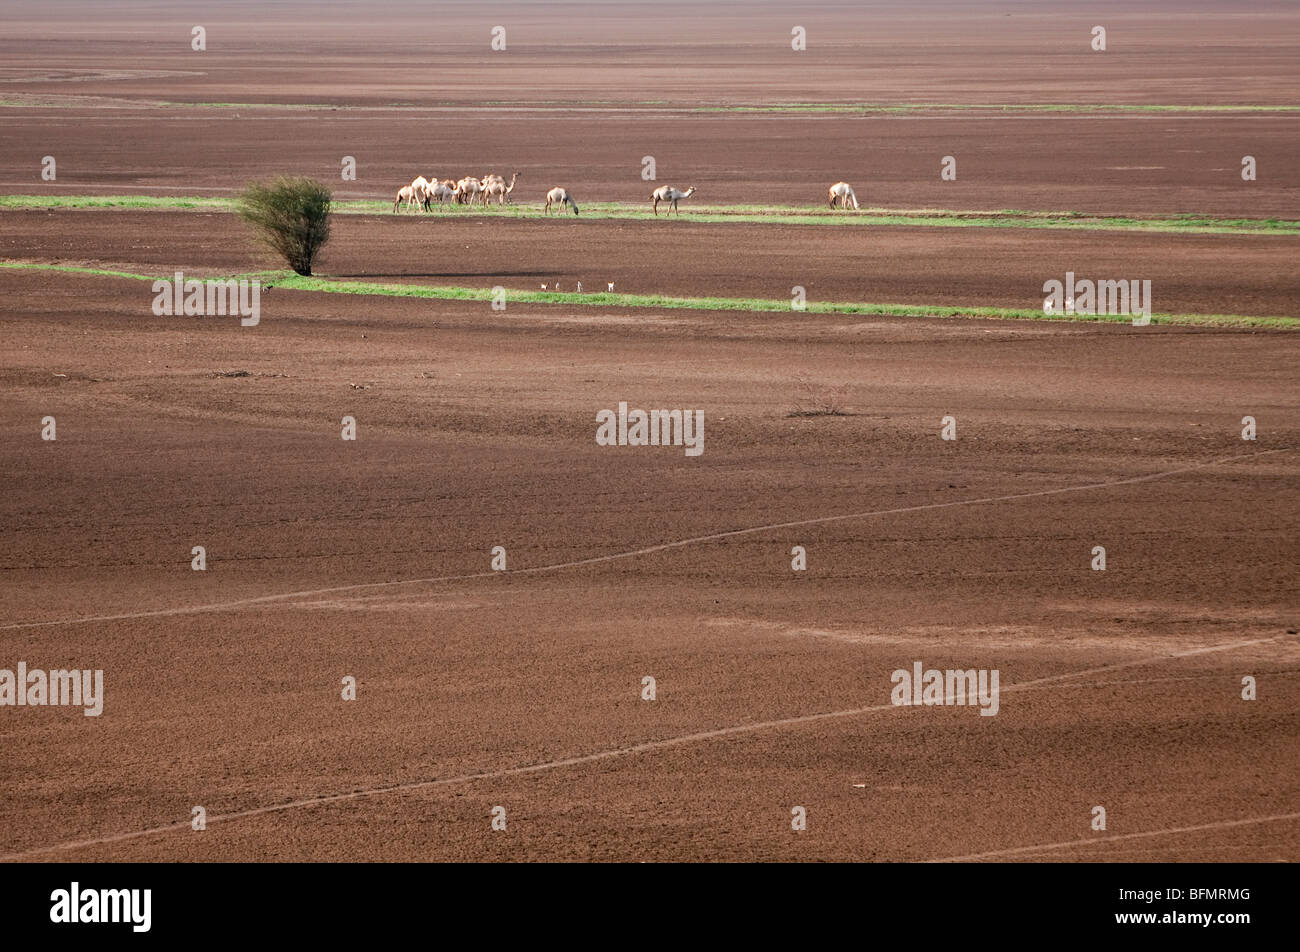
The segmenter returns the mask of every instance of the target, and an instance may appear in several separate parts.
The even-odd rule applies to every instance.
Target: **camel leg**
[[[654,200],[654,213],[657,218],[657,211],[658,199]]]

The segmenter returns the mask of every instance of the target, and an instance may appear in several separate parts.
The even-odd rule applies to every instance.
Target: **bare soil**
[[[0,268],[0,667],[103,668],[107,695],[100,718],[67,708],[0,708],[0,857],[89,860],[921,860],[989,854],[1017,860],[1296,860],[1299,726],[1300,338],[1288,333],[1026,322],[605,309],[266,291],[256,329],[229,318],[155,318],[145,281]],[[593,200],[638,198],[642,155],[658,156],[659,180],[701,185],[710,201],[819,201],[829,179],[853,179],[869,204],[1294,217],[1294,120],[1276,115],[804,117],[682,113],[651,104],[799,100],[990,102],[1293,102],[1296,9],[1253,4],[1251,17],[1196,3],[1103,6],[1083,19],[1059,7],[1015,3],[909,19],[901,5],[873,18],[852,4],[807,17],[809,51],[790,51],[788,10],[694,14],[684,36],[639,4],[594,19],[554,5],[472,9],[414,36],[393,28],[383,6],[349,17],[327,7],[124,8],[109,19],[96,6],[16,4],[0,26],[1,94],[49,96],[48,106],[3,106],[2,190],[220,195],[269,170],[336,175],[341,155],[356,155],[361,176],[339,194],[385,196],[417,172],[521,170],[533,202],[553,183]],[[1152,278],[1157,310],[1296,315],[1295,238],[933,229],[708,225],[675,222],[339,217],[324,272],[379,280],[528,288],[559,279],[641,293],[781,297],[802,283],[813,299],[1034,307],[1042,281],[1070,271]],[[2,257],[155,273],[233,273],[267,265],[230,214],[66,210],[0,212]],[[618,405],[703,409],[706,451],[596,446],[595,413]],[[925,667],[999,670],[1000,711],[890,705],[892,671]],[[330,114],[149,105],[156,101],[331,102]],[[612,101],[602,112],[480,105],[496,100]],[[810,394],[836,394],[845,416],[791,416]],[[1087,51],[1092,23],[1110,24],[1110,51]],[[959,183],[938,181],[942,155],[958,155]],[[486,49],[493,24],[509,26],[507,53]],[[1240,181],[1241,155],[1260,157],[1260,181]],[[208,52],[187,49],[194,22],[208,27]],[[44,154],[59,159],[57,183],[39,181]],[[492,547],[507,548],[508,572],[490,573]],[[807,808],[808,831],[791,831],[791,807]],[[1089,830],[1095,805],[1108,809],[1107,832]],[[40,440],[42,417],[57,418],[57,441]],[[202,834],[188,828],[196,804],[211,820]],[[356,417],[359,439],[340,440],[343,416]],[[193,546],[206,547],[207,571],[190,570]],[[792,547],[806,547],[807,571],[791,571]],[[358,679],[357,701],[339,698],[345,676]]]

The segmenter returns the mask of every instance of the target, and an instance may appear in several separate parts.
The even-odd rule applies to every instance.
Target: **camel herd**
[[[485,205],[496,199],[498,204],[505,204],[514,190],[519,173],[515,171],[508,185],[503,177],[495,173],[490,173],[480,177],[466,177],[459,180],[418,177],[398,191],[393,209],[394,213],[404,204],[409,210],[418,206],[428,211],[435,201],[441,204],[450,199],[459,204],[472,204],[477,201]]]
[[[507,204],[520,174],[515,171],[508,185],[503,177],[493,172],[480,177],[466,177],[459,180],[418,177],[410,184],[399,189],[393,207],[395,213],[403,204],[409,210],[419,207],[428,212],[435,201],[441,204],[450,199],[458,204],[472,204],[478,202],[486,206],[495,198],[498,204]],[[698,190],[693,185],[684,191],[671,186],[661,186],[653,191],[651,196],[653,211],[657,218],[660,203],[668,206],[666,215],[676,211],[680,217],[679,201],[690,197]],[[850,203],[855,211],[860,207],[853,189],[848,183],[842,181],[831,185],[828,191],[829,207],[847,209]],[[548,216],[553,205],[562,213],[567,204],[576,217],[579,213],[578,206],[564,187],[554,187],[547,193],[543,211]]]

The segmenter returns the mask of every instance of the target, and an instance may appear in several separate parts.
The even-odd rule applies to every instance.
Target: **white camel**
[[[519,174],[516,170],[512,177],[508,186],[502,176],[494,176],[485,185],[485,194],[484,203],[488,203],[494,196],[498,199],[498,204],[508,203],[509,197],[515,186]]]
[[[576,217],[579,213],[578,207],[565,188],[559,187],[555,187],[547,193],[544,212],[548,214],[552,205],[558,205],[561,213],[565,204],[570,205]]]
[[[431,182],[421,175],[416,177],[412,182],[410,186],[413,191],[416,200],[426,211],[429,209],[431,198]]]
[[[834,209],[837,204],[846,209],[851,201],[854,210],[860,208],[853,189],[848,183],[842,181],[834,184],[828,189],[829,206]]]
[[[432,195],[441,205],[446,199],[455,197],[456,182],[450,179],[431,182]]]
[[[693,185],[684,192],[671,186],[663,186],[654,190],[652,197],[656,218],[658,203],[672,203],[669,212],[676,211],[680,214],[678,207],[678,201],[685,198],[689,198],[697,190]]]

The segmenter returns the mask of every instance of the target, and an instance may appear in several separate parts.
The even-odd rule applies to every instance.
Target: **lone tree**
[[[313,259],[330,237],[331,192],[327,187],[309,178],[281,176],[269,182],[249,184],[239,198],[238,211],[241,217],[253,226],[262,241],[284,257],[290,267],[299,275],[310,276]]]

